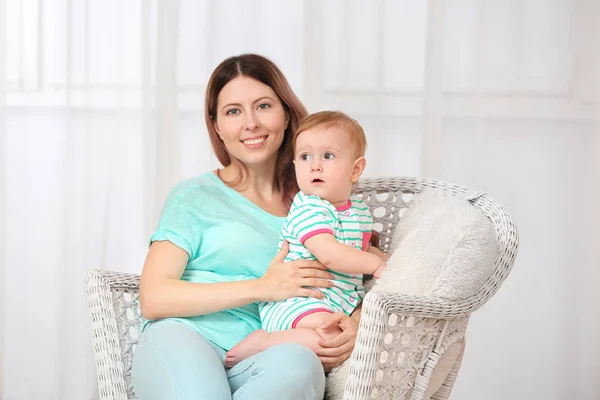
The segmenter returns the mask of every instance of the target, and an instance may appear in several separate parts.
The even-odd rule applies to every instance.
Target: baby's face
[[[353,181],[359,178],[354,176],[356,159],[355,148],[349,132],[336,125],[327,128],[318,127],[304,131],[297,137],[294,161],[297,180],[300,188],[305,194],[318,196],[336,206],[341,206],[346,204],[351,192]]]

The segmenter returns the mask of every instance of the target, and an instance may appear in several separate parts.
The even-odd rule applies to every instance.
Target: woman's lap
[[[295,344],[285,344],[273,347],[241,362],[231,369],[226,370],[223,364],[225,352],[207,340],[191,328],[176,321],[165,320],[154,323],[147,327],[142,335],[134,356],[132,378],[138,400],[162,399],[166,400],[207,399],[229,399],[242,400],[265,399],[322,399],[325,385],[325,377],[318,358],[308,348]]]
[[[196,332],[185,325],[175,321],[166,320],[153,323],[147,327],[141,336],[134,355],[132,371],[132,381],[138,400],[166,399],[196,399],[203,398],[193,393],[202,393],[206,398],[225,399],[230,393],[225,370],[220,368],[221,356],[213,345]]]

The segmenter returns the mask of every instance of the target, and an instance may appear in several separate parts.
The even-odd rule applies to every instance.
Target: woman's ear
[[[351,179],[352,183],[357,183],[366,166],[366,159],[363,157],[359,157],[354,163]]]
[[[217,121],[214,119],[212,120],[213,128],[219,137],[221,141],[223,140],[219,129]]]

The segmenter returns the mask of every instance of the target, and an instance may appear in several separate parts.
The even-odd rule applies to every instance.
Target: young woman
[[[330,288],[332,275],[318,261],[300,260],[282,264],[289,248],[285,246],[277,253],[278,237],[292,200],[298,191],[293,164],[292,138],[299,121],[308,113],[293,92],[281,71],[270,61],[258,55],[249,54],[227,59],[216,68],[208,82],[205,111],[207,125],[214,151],[224,167],[184,181],[175,186],[165,203],[157,229],[152,238],[140,283],[140,303],[146,323],[133,359],[132,381],[139,400],[162,399],[322,399],[326,379],[323,371],[340,364],[349,357],[354,345],[359,322],[343,313],[332,314],[325,324],[338,326],[341,332],[337,337],[322,342],[316,353],[299,344],[287,343],[271,347],[246,359],[229,369],[224,366],[225,353],[261,326],[257,302],[274,301],[301,296],[321,298],[322,292],[307,287]]]

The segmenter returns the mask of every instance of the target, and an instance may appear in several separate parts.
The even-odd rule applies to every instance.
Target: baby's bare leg
[[[298,320],[297,328],[306,328],[311,330],[315,332],[319,335],[319,340],[318,340],[315,348],[308,346],[314,351],[319,347],[318,342],[322,339],[331,339],[336,337],[342,332],[340,328],[336,326],[332,326],[326,330],[321,329],[320,325],[327,320],[331,313],[325,312],[317,312],[306,316],[299,321]]]
[[[297,343],[305,346],[316,352],[319,347],[319,341],[337,336],[342,331],[337,327],[333,327],[324,331],[318,327],[332,314],[325,312],[317,312],[306,316],[299,321],[295,329],[288,330],[269,333],[263,330],[257,330],[235,346],[227,353],[225,363],[227,367],[231,367],[241,361],[270,347],[284,343]]]

